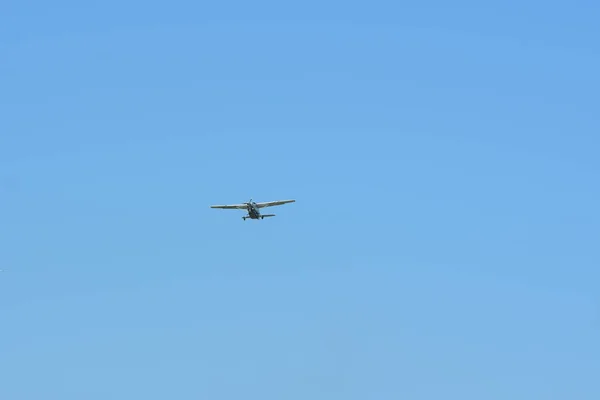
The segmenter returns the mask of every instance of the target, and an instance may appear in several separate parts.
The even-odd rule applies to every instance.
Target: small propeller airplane
[[[266,217],[274,217],[276,214],[261,214],[259,210],[260,208],[276,206],[295,202],[295,200],[283,200],[267,202],[257,203],[250,199],[250,201],[244,203],[228,205],[212,205],[211,208],[220,209],[234,209],[247,210],[248,214],[242,217],[244,221],[249,218],[252,219],[263,219]]]

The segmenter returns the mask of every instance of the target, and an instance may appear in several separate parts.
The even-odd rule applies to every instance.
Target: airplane
[[[261,208],[281,205],[295,202],[295,200],[283,200],[267,202],[257,203],[250,199],[250,201],[245,203],[228,205],[214,205],[210,208],[223,209],[234,209],[247,210],[248,214],[242,217],[244,221],[249,218],[250,219],[263,219],[267,217],[274,217],[276,214],[261,214],[259,210]]]

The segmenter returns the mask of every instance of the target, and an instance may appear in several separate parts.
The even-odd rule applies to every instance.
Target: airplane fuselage
[[[253,219],[261,219],[261,215],[259,210],[255,203],[254,202],[250,202],[247,207],[248,215],[244,217],[244,219],[248,218]]]

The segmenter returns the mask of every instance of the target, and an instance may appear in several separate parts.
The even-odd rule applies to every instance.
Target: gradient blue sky
[[[600,35],[598,2],[478,1],[367,2],[181,2],[106,1],[93,6],[77,1],[7,1],[0,12],[0,270],[0,398],[4,400],[207,399],[287,400],[376,399],[471,400],[600,399],[600,211],[600,118]],[[246,201],[251,197],[258,201],[293,198],[298,202],[275,209],[276,219],[242,222],[243,211],[209,210],[209,204]]]

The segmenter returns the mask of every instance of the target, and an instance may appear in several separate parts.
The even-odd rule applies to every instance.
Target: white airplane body
[[[244,221],[249,218],[250,219],[263,219],[266,217],[274,217],[276,214],[261,214],[259,210],[260,208],[276,206],[295,202],[295,200],[283,200],[257,203],[250,199],[250,201],[245,203],[226,205],[214,205],[210,208],[221,209],[234,209],[247,210],[248,214],[242,217]]]

